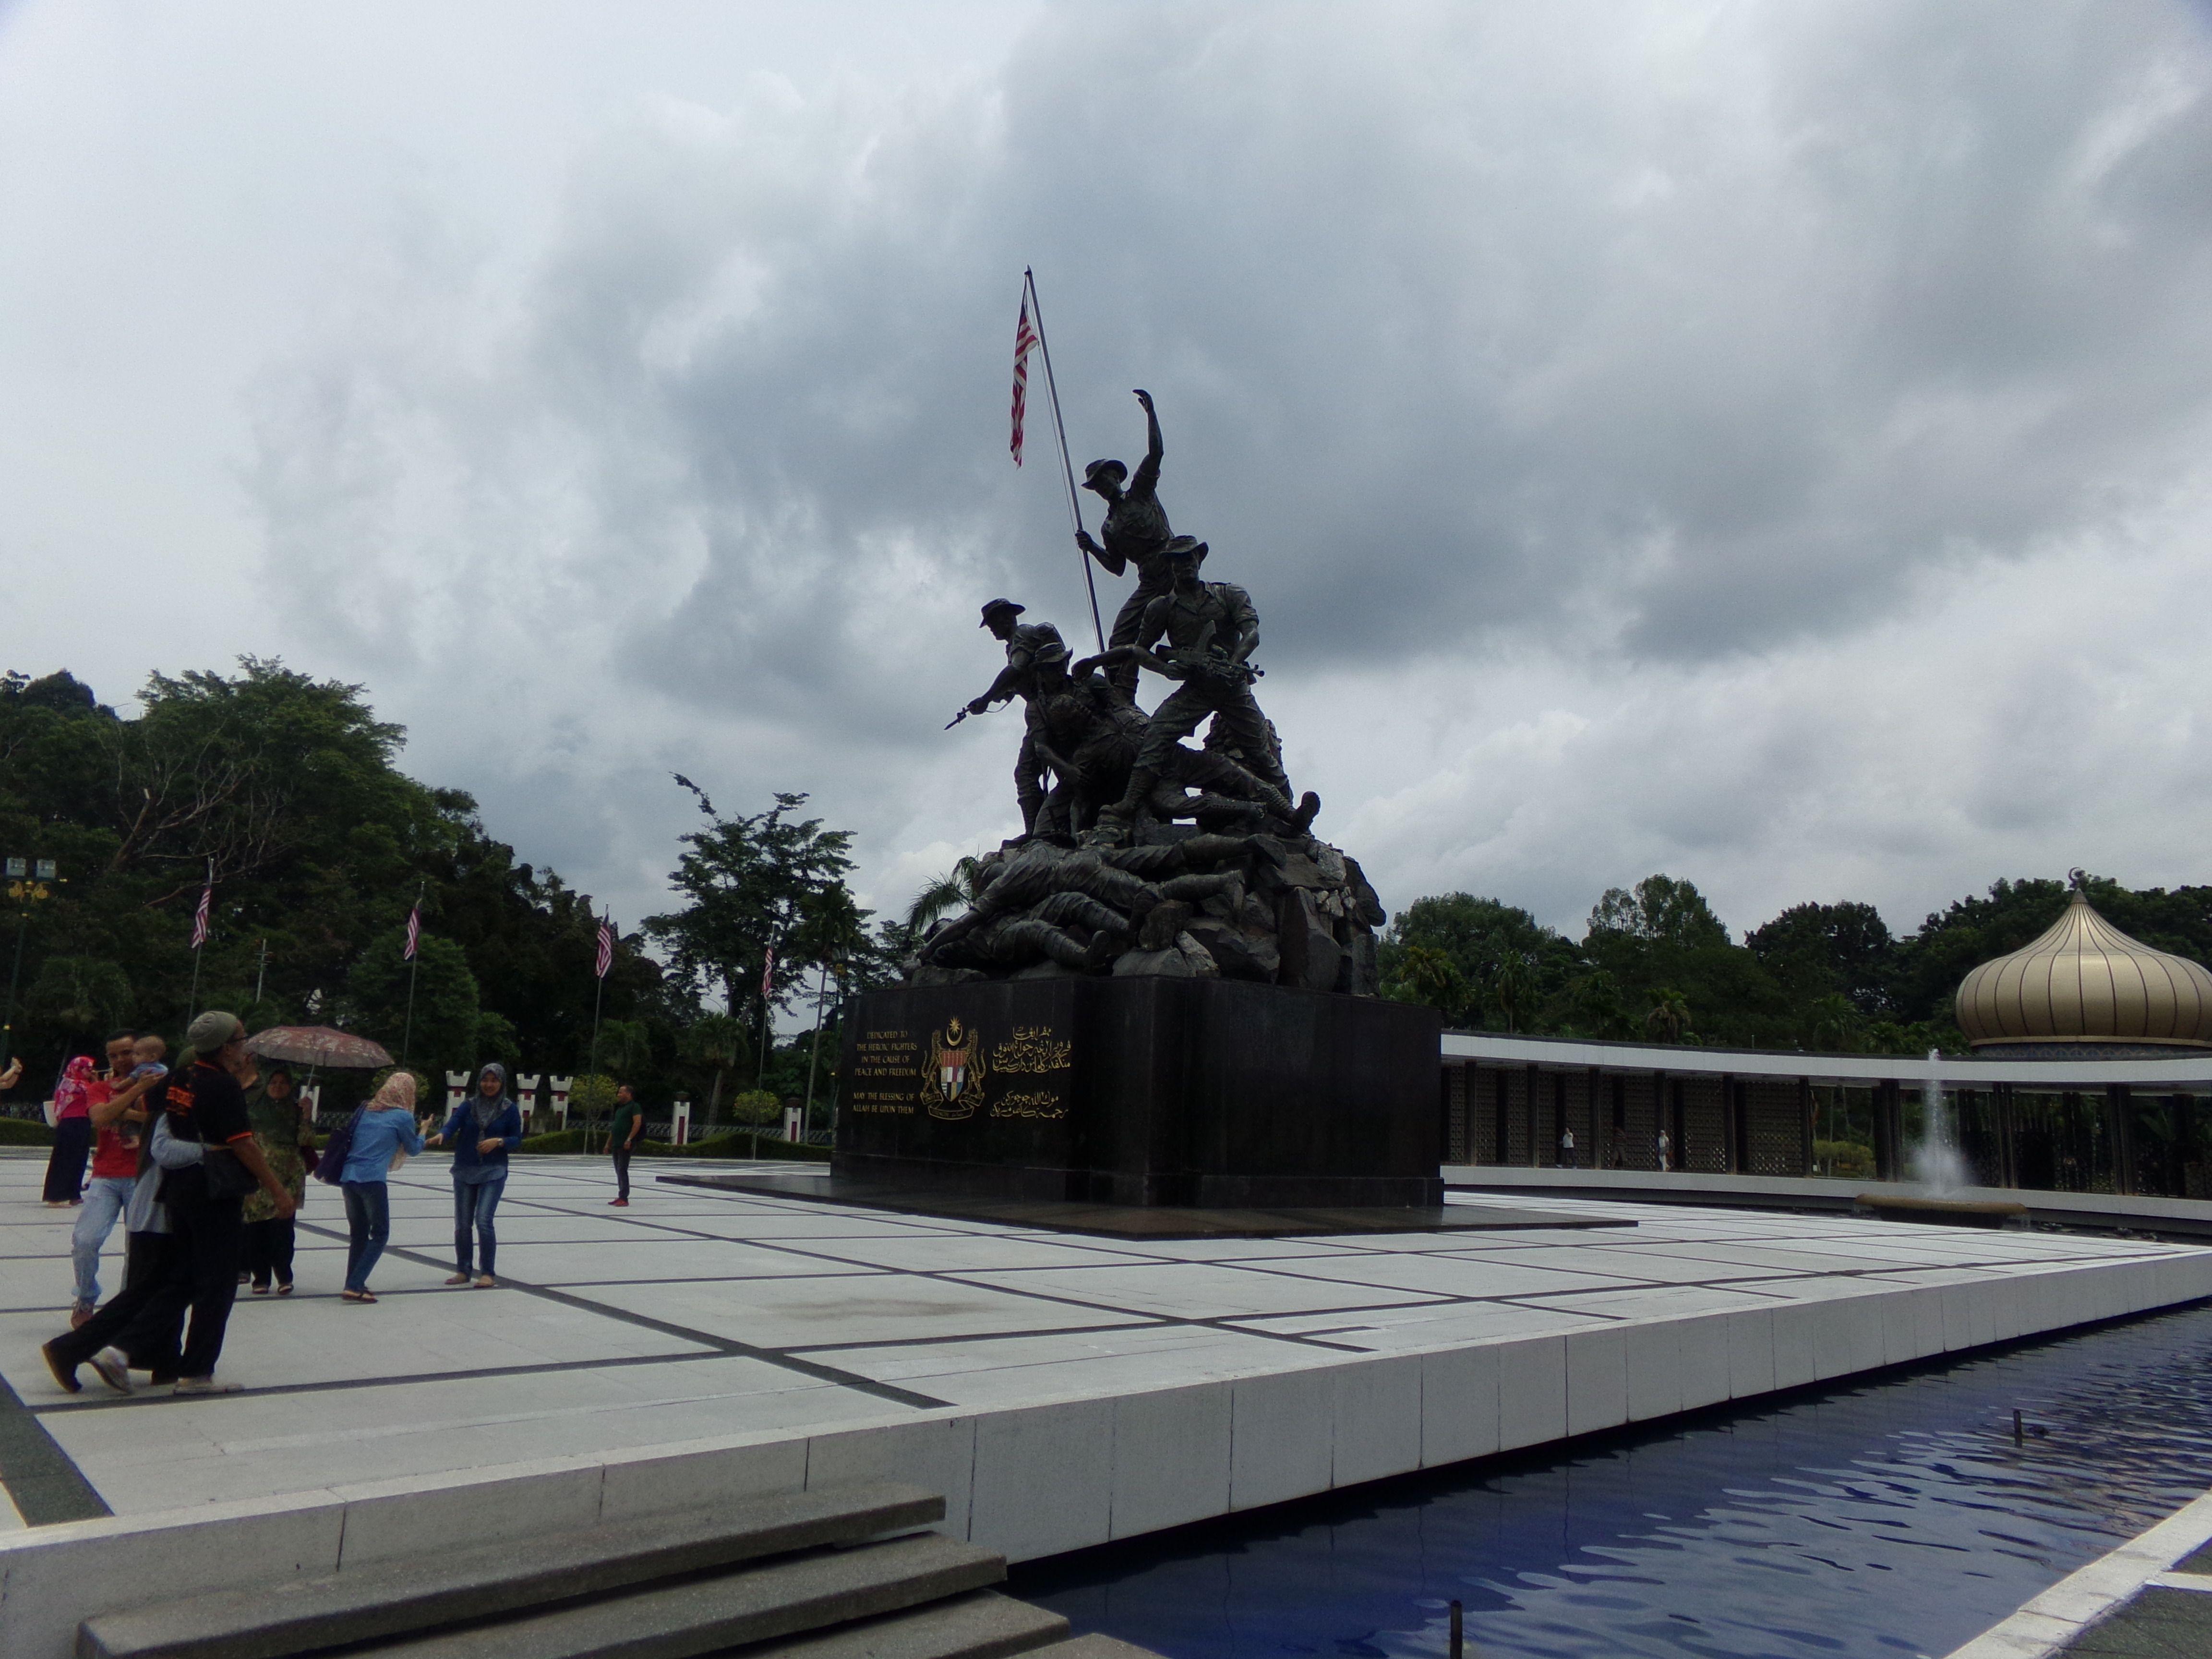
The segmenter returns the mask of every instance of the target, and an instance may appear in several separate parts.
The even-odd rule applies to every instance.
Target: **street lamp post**
[[[8,896],[18,905],[19,921],[5,1008],[0,1008],[0,1068],[5,1068],[11,1056],[13,1014],[15,1007],[30,905],[52,896],[48,884],[58,884],[56,860],[47,859],[29,860],[11,856],[5,859],[5,873],[9,882]]]

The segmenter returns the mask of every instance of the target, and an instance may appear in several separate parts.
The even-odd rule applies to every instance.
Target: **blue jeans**
[[[388,1188],[385,1181],[370,1182],[345,1182],[341,1184],[349,1233],[349,1243],[345,1290],[365,1292],[369,1274],[385,1249],[390,1229]]]
[[[77,1308],[90,1309],[100,1300],[98,1269],[101,1250],[135,1188],[134,1176],[94,1176],[85,1188],[82,1207],[72,1231],[72,1252],[75,1272],[75,1302]]]
[[[504,1172],[492,1180],[471,1182],[455,1181],[455,1250],[458,1272],[465,1275],[471,1273],[471,1234],[473,1230],[483,1276],[495,1276],[496,1241],[493,1218],[505,1184]]]

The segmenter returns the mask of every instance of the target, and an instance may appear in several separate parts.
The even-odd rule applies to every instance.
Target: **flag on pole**
[[[604,979],[610,971],[614,954],[614,937],[609,922],[603,921],[598,932],[596,967],[595,971],[598,977]]]
[[[771,945],[767,949],[761,991],[763,1000],[772,996],[772,985],[776,957],[774,949]]]
[[[212,886],[211,882],[204,887],[196,911],[191,947],[197,950],[203,946],[209,934],[210,924]]]
[[[411,908],[407,925],[403,959],[413,961],[417,956],[420,934],[419,906]]]
[[[1024,433],[1027,387],[1027,359],[1038,344],[1038,337],[1031,324],[1026,281],[1018,323],[1012,388],[1011,451],[1015,465],[1022,465],[1024,448]]]

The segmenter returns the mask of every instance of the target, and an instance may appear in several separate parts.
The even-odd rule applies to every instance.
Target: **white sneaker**
[[[88,1362],[105,1383],[117,1393],[128,1395],[133,1392],[133,1385],[129,1375],[129,1359],[122,1351],[112,1346],[100,1349]]]

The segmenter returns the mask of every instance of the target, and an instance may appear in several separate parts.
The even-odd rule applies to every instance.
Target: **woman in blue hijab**
[[[456,1108],[438,1135],[431,1137],[427,1145],[453,1145],[457,1272],[444,1282],[450,1286],[471,1283],[472,1267],[472,1237],[477,1248],[473,1255],[482,1271],[472,1280],[476,1288],[495,1288],[496,1241],[493,1218],[508,1173],[508,1155],[520,1145],[523,1127],[520,1109],[507,1093],[506,1069],[496,1062],[485,1065],[478,1075],[476,1093]]]

